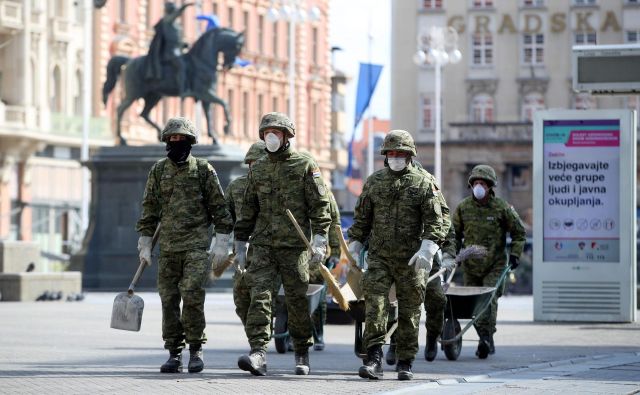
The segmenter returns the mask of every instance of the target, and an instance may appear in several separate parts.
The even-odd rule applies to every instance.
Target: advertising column
[[[637,138],[634,112],[627,110],[547,110],[536,112],[534,121],[533,268],[534,320],[551,321],[630,322],[636,318],[636,151]]]

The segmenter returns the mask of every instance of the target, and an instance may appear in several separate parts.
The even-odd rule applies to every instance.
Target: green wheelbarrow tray
[[[288,320],[288,313],[286,310],[286,306],[284,288],[281,286],[277,296],[277,306],[283,306],[282,310],[277,308],[275,314],[276,320],[273,337],[275,339],[286,339],[289,335],[287,322]],[[323,284],[309,284],[306,294],[308,303],[310,316],[312,316],[320,304],[323,292],[326,286]],[[278,343],[277,346],[281,346]]]

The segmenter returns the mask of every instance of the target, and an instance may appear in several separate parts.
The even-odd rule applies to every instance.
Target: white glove
[[[323,262],[327,251],[327,238],[321,235],[313,235],[312,248],[312,255],[310,261],[310,265],[317,265]]]
[[[234,262],[237,270],[242,272],[245,271],[247,256],[248,243],[245,241],[234,241],[234,249],[235,253]]]
[[[410,260],[408,264],[410,266],[415,264],[415,268],[416,272],[421,269],[425,269],[427,273],[431,271],[434,256],[439,249],[438,245],[434,242],[428,239],[424,239],[421,244],[420,248],[413,256]]]
[[[228,258],[229,252],[229,246],[230,234],[222,234],[216,233],[215,237],[212,240],[211,245],[209,251],[209,258],[212,263],[213,269],[217,268],[220,265]]]
[[[137,247],[139,252],[139,257],[140,261],[145,263],[148,267],[152,265],[151,254],[152,241],[152,237],[148,236],[140,236],[139,238]]]
[[[348,250],[350,254],[355,260],[357,265],[360,267],[360,252],[361,252],[363,248],[363,244],[358,241],[354,240],[350,242],[348,246]]]
[[[452,270],[456,265],[456,263],[455,258],[448,253],[444,253],[442,257],[441,263],[441,267],[448,270]]]

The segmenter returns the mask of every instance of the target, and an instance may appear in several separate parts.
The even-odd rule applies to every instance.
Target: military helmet
[[[479,179],[480,180],[484,180],[488,185],[490,187],[497,185],[497,177],[495,171],[491,166],[487,165],[476,165],[471,171],[468,180],[468,185],[471,187],[474,181]]]
[[[266,154],[265,149],[266,149],[266,145],[263,141],[259,141],[251,145],[245,156],[244,161],[245,164],[249,164],[250,162],[255,161],[259,159]]]
[[[413,156],[417,156],[417,154],[414,141],[410,133],[404,130],[391,130],[385,137],[381,149],[381,154],[385,156],[388,151],[400,151],[409,152]]]
[[[185,136],[190,139],[192,144],[197,144],[197,132],[195,127],[192,122],[188,119],[183,117],[174,117],[169,119],[161,133],[161,138],[163,142],[167,142],[170,135],[180,134]]]
[[[259,128],[259,136],[261,140],[264,140],[264,131],[267,129],[272,128],[281,130],[286,133],[287,137],[291,138],[295,137],[295,126],[293,122],[285,114],[277,112],[271,112],[263,115]]]

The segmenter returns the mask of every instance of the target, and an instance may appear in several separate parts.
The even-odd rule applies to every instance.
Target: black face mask
[[[174,162],[179,165],[185,163],[190,153],[192,145],[190,141],[186,140],[179,141],[171,141],[167,142],[166,146],[167,156]]]

